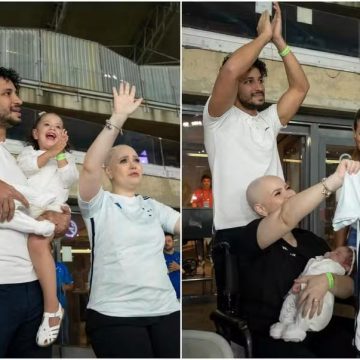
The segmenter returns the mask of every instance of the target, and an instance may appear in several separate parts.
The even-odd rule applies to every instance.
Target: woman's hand
[[[347,160],[342,160],[339,164],[335,172],[326,179],[326,185],[329,189],[331,192],[335,191],[342,186],[346,172],[347,173],[351,174],[350,175],[359,173],[360,167],[360,162],[346,159]]]
[[[295,279],[293,288],[292,289],[293,292],[299,292],[298,303],[298,308],[302,308],[302,316],[305,317],[309,315],[310,320],[317,312],[317,315],[320,315],[323,305],[323,300],[325,295],[329,288],[328,281],[325,273],[318,275],[312,275],[302,276],[297,279]]]
[[[119,87],[119,91],[113,86],[113,115],[111,119],[111,123],[113,123],[120,128],[121,128],[124,123],[129,116],[131,114],[138,108],[141,103],[143,99],[135,99],[136,88],[133,84],[130,88],[130,83],[121,81]]]

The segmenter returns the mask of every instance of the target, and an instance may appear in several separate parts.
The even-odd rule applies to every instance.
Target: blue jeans
[[[42,292],[38,281],[15,284],[0,284],[0,358],[49,358],[52,354],[52,346],[43,348],[36,345],[36,334],[39,326],[42,320],[43,310],[43,301]]]

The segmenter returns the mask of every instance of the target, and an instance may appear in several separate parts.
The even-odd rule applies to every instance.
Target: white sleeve
[[[204,107],[203,114],[203,125],[204,127],[208,127],[213,129],[218,127],[221,126],[224,121],[228,116],[232,113],[233,109],[232,107],[225,112],[225,113],[218,117],[213,117],[209,115],[208,108],[209,102],[211,97],[209,97]]]
[[[105,191],[101,187],[99,191],[89,202],[87,202],[82,200],[79,194],[78,195],[78,202],[81,213],[84,218],[92,218],[95,214],[101,210],[103,202],[104,202],[105,195]]]
[[[165,232],[174,233],[175,225],[178,220],[181,214],[170,207],[152,199],[154,206],[155,209],[162,227]]]
[[[277,136],[279,132],[282,128],[286,128],[286,124],[285,126],[281,124],[278,114],[277,109],[277,104],[273,104],[263,111],[261,113],[262,118],[264,119],[273,130],[274,134]]]
[[[66,159],[69,163],[67,165],[61,168],[58,168],[58,173],[64,185],[64,188],[68,189],[77,181],[79,177],[79,173],[76,166],[75,161],[73,157],[70,153],[66,153]]]
[[[17,159],[18,164],[21,169],[26,177],[28,178],[33,175],[37,173],[40,169],[39,169],[37,161],[38,157],[40,154],[35,150],[34,150],[32,146],[26,146],[21,152],[18,156]]]

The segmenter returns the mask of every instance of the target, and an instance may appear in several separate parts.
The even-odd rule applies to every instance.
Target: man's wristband
[[[282,57],[285,57],[287,55],[291,52],[291,48],[287,45],[282,51],[279,51],[279,55]]]
[[[66,160],[66,156],[64,152],[59,153],[56,157],[56,159],[57,161]]]
[[[327,272],[326,275],[328,281],[329,289],[329,290],[334,288],[334,278],[332,273],[331,272]]]

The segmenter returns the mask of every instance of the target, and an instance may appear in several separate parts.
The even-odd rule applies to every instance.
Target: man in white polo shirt
[[[0,229],[0,358],[51,358],[51,347],[42,348],[36,345],[36,334],[42,319],[43,311],[43,299],[41,289],[28,252],[27,243],[28,234],[6,229]],[[14,70],[0,67],[0,211],[0,221],[10,221],[14,213],[14,200],[18,200],[28,207],[27,200],[9,184],[15,184],[27,185],[27,179],[18,166],[14,158],[7,149],[6,138],[7,129],[21,122],[21,107],[22,101],[17,94],[20,78]],[[64,213],[46,212],[44,217],[56,225],[55,233],[57,237],[63,235],[68,227],[70,219],[70,211],[64,209]]]
[[[205,146],[208,154],[213,181],[214,213],[214,223],[216,231],[216,241],[236,242],[239,227],[245,226],[257,217],[247,203],[245,194],[247,186],[256,178],[265,175],[275,175],[284,178],[277,148],[276,138],[281,128],[287,125],[298,110],[304,99],[309,88],[307,79],[299,63],[282,37],[282,24],[279,4],[274,3],[275,14],[271,23],[267,10],[261,15],[257,27],[258,37],[237,50],[223,63],[216,80],[211,96],[205,105],[203,117]],[[257,110],[264,105],[265,97],[264,78],[267,74],[266,64],[257,59],[261,51],[270,40],[276,46],[283,61],[288,80],[289,86],[277,103],[260,112]],[[215,268],[218,288],[222,289],[223,265],[214,253]],[[218,303],[221,303],[221,289]]]

